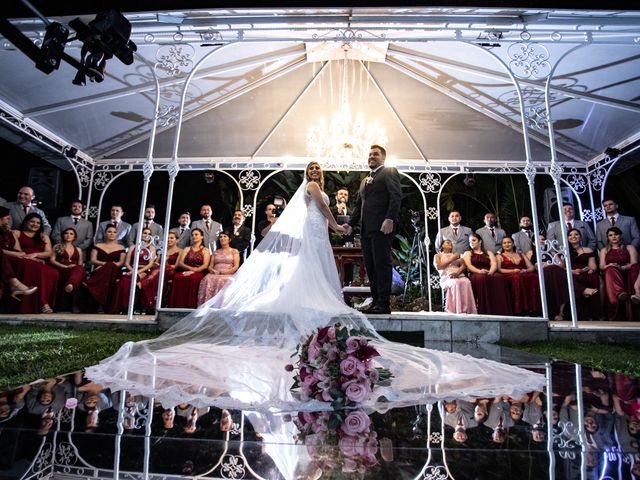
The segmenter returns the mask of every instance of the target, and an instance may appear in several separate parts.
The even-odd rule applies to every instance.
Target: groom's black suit
[[[360,223],[362,248],[365,265],[370,282],[374,305],[389,307],[392,279],[391,247],[394,235],[381,233],[380,229],[385,219],[393,220],[395,231],[402,197],[399,173],[393,167],[383,167],[363,179],[360,185],[357,204],[350,222],[351,226]]]

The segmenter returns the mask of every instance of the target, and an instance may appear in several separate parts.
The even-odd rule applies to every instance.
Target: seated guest
[[[569,254],[570,264],[572,272],[577,311],[579,319],[589,318],[596,319],[600,318],[600,303],[598,293],[600,286],[600,278],[597,272],[596,254],[591,247],[582,246],[581,230],[573,227],[568,233]]]
[[[141,291],[140,299],[143,306],[146,310],[150,311],[154,310],[157,303],[157,295],[159,283],[160,272],[160,268],[155,268],[150,270],[146,276],[138,282],[138,286]],[[177,232],[170,231],[167,238],[167,247],[164,252],[167,256],[165,267],[163,294],[163,301],[169,298],[168,293],[168,284],[172,282],[178,257],[183,250],[177,246],[178,240]],[[156,261],[157,266],[161,265],[161,259],[159,256]]]
[[[125,261],[126,252],[121,243],[118,242],[118,231],[116,226],[112,225],[107,225],[104,230],[104,242],[99,242],[95,244],[91,252],[90,258],[90,262],[95,268],[90,277],[86,282],[86,286],[90,294],[100,306],[104,312],[109,312],[113,311],[113,299],[117,286],[117,282],[120,277],[122,267]]]
[[[564,308],[569,298],[566,272],[564,262],[561,255],[557,252],[550,249],[545,236],[541,233],[538,237],[542,255],[542,262],[536,261],[536,250],[532,248],[525,256],[530,260],[536,270],[542,265],[545,282],[545,290],[549,315],[556,320],[564,320]]]
[[[208,268],[208,273],[200,283],[198,295],[198,307],[214,296],[224,287],[234,273],[238,270],[240,263],[239,252],[230,246],[230,233],[224,231],[219,234],[219,247],[211,256],[210,264]]]
[[[96,232],[95,241],[96,244],[104,242],[106,238],[105,234],[107,226],[112,225],[116,227],[116,241],[123,246],[128,246],[128,238],[131,228],[130,224],[122,220],[123,212],[122,206],[118,205],[112,205],[110,212],[110,220],[105,221],[100,223]]]
[[[469,238],[473,231],[469,228],[461,225],[461,220],[462,218],[460,212],[454,210],[450,212],[449,217],[448,217],[450,225],[439,230],[435,240],[435,250],[441,250],[443,240],[451,240],[453,247],[453,252],[461,254],[469,250]]]
[[[11,217],[11,225],[13,229],[20,229],[25,217],[30,213],[37,213],[42,220],[43,230],[48,236],[51,231],[51,227],[43,211],[35,206],[35,195],[33,189],[28,186],[23,186],[19,191],[17,195],[17,201],[8,203],[7,208],[9,208]]]
[[[232,228],[227,229],[231,235],[230,246],[238,251],[240,256],[240,263],[242,263],[248,252],[248,247],[251,245],[252,233],[250,228],[243,225],[244,219],[244,213],[240,210],[236,210],[233,215],[232,224]]]
[[[155,205],[150,204],[145,207],[143,226],[145,228],[149,228],[151,232],[151,236],[157,239],[155,242],[162,241],[163,237],[163,226],[155,222],[154,223],[155,213]],[[136,240],[139,224],[137,221],[132,227],[128,237],[128,244],[129,246],[134,244]]]
[[[469,273],[475,299],[477,303],[477,310],[480,314],[503,315],[513,315],[513,308],[504,276],[497,272],[497,261],[493,252],[484,250],[482,238],[474,233],[470,235],[469,242],[471,250],[464,253],[462,258]]]
[[[201,206],[200,213],[201,219],[193,222],[191,225],[191,230],[200,229],[204,236],[203,241],[203,245],[211,251],[215,250],[218,235],[222,230],[222,225],[212,219],[212,207],[207,204]]]
[[[8,207],[0,206],[0,270],[2,283],[8,285],[10,289],[10,296],[19,301],[23,295],[31,295],[37,291],[38,287],[28,287],[21,282],[17,276],[24,274],[24,260],[21,260],[25,255],[17,242],[10,229],[11,218]]]
[[[434,258],[434,264],[440,275],[440,282],[441,288],[446,289],[445,310],[450,313],[469,313],[473,314],[477,313],[476,302],[474,297],[470,280],[464,274],[466,269],[464,264],[460,261],[461,255],[458,253],[453,253],[453,246],[451,240],[444,240],[442,243],[442,252],[436,254]]]
[[[14,229],[13,233],[20,250],[25,253],[24,273],[22,281],[29,285],[39,286],[39,294],[22,301],[19,309],[19,313],[35,313],[39,311],[43,313],[52,313],[56,298],[58,279],[59,275],[56,269],[45,263],[51,256],[52,250],[49,237],[44,231],[42,218],[36,213],[30,213],[25,216],[19,231]]]
[[[208,246],[204,245],[204,232],[198,228],[192,228],[191,235],[191,246],[183,250],[179,255],[176,266],[176,273],[174,274],[169,303],[169,308],[196,308],[199,285],[210,262],[210,252]]]
[[[94,233],[93,224],[81,217],[83,210],[83,205],[80,199],[76,199],[71,202],[70,209],[70,215],[58,218],[53,228],[51,235],[52,241],[56,244],[64,243],[63,232],[70,228],[74,230],[76,238],[73,244],[84,252],[90,247],[93,241]]]
[[[512,240],[515,252],[525,254],[529,253],[532,249],[535,238],[532,228],[532,223],[530,217],[526,216],[520,217],[520,230],[512,235]]]
[[[54,246],[50,260],[51,264],[59,271],[59,277],[57,299],[58,310],[64,310],[70,307],[74,311],[79,311],[78,298],[78,293],[85,277],[84,262],[84,258],[83,251],[75,245],[76,237],[76,232],[74,228],[66,228],[62,233],[63,242],[59,242]]]
[[[635,293],[634,287],[638,274],[638,257],[636,248],[632,245],[624,243],[624,237],[622,231],[617,227],[610,227],[606,233],[608,241],[607,246],[601,249],[599,256],[600,270],[604,272],[605,282],[605,290],[609,305],[609,311],[608,320],[614,320],[619,315],[624,316],[626,310],[626,320],[632,320],[632,311],[628,296]]]
[[[483,244],[487,250],[496,253],[500,248],[502,240],[506,235],[506,232],[496,226],[496,219],[495,214],[489,212],[485,214],[484,219],[485,226],[476,230],[476,233],[482,238]]]
[[[191,218],[189,212],[184,212],[180,214],[178,222],[179,222],[179,226],[171,229],[172,232],[176,233],[178,241],[177,247],[181,249],[187,247],[190,242],[191,231],[190,230]]]
[[[567,228],[567,232],[573,228],[579,229],[584,246],[589,247],[592,251],[596,246],[596,240],[592,230],[588,223],[575,219],[575,211],[573,205],[569,203],[563,203],[563,220]],[[562,246],[562,236],[560,222],[558,221],[554,221],[549,224],[546,237],[548,241],[556,241],[559,246]]]
[[[125,260],[125,270],[121,277],[116,289],[113,302],[113,313],[123,313],[127,311],[129,306],[129,300],[134,264],[135,255],[138,250],[135,246],[131,246],[127,252]],[[142,231],[142,247],[139,251],[137,272],[135,276],[137,285],[157,266],[155,262],[157,256],[155,247],[152,244],[152,229],[144,227]],[[141,304],[139,294],[137,294],[138,304]]]
[[[521,253],[514,252],[514,245],[513,240],[509,237],[504,237],[502,244],[502,252],[496,256],[498,264],[498,271],[506,277],[510,289],[514,307],[514,314],[529,314],[541,311],[540,300],[540,293],[538,277],[531,262],[526,256]]]
[[[596,225],[596,234],[597,248],[600,250],[608,245],[608,228],[615,227],[620,230],[625,242],[633,246],[637,249],[640,248],[640,232],[636,221],[634,217],[621,215],[618,212],[618,205],[615,199],[608,197],[603,200],[602,204],[606,218],[600,221]]]

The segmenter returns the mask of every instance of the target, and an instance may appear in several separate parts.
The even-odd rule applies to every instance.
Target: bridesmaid
[[[105,240],[103,243],[97,243],[91,252],[90,263],[96,267],[90,277],[86,282],[86,286],[90,294],[100,305],[104,312],[108,312],[112,311],[112,304],[117,282],[120,276],[120,272],[125,260],[125,250],[117,240],[117,229],[113,224],[106,227],[104,236]]]
[[[138,283],[138,287],[141,291],[141,301],[146,311],[154,311],[157,301],[157,293],[159,284],[160,268],[154,268],[142,279]],[[168,284],[172,282],[177,261],[182,249],[177,246],[179,240],[176,232],[169,232],[168,236],[166,253],[167,259],[165,266],[165,270],[163,294],[163,305],[168,297]],[[161,263],[161,259],[159,255],[155,263],[158,267]]]
[[[636,248],[632,245],[624,245],[622,231],[617,227],[612,227],[607,230],[607,246],[601,249],[599,254],[601,271],[604,272],[606,294],[609,305],[608,320],[614,320],[619,314],[624,312],[626,306],[626,320],[632,320],[632,308],[629,300],[630,294],[635,294],[634,285],[638,276],[638,256]]]
[[[26,215],[19,230],[14,230],[13,234],[19,249],[25,252],[24,261],[23,283],[30,285],[35,285],[39,287],[39,294],[24,299],[21,303],[19,313],[35,313],[39,311],[43,313],[52,313],[55,303],[59,273],[56,269],[45,263],[51,256],[52,250],[49,236],[44,233],[42,217],[36,213],[31,213]],[[40,308],[37,307],[39,299]]]
[[[502,239],[502,252],[497,255],[498,271],[505,275],[512,294],[515,314],[529,314],[533,312],[539,312],[541,309],[538,277],[530,260],[525,256],[514,251],[514,245],[513,241],[509,236]]]
[[[461,262],[459,253],[453,253],[453,243],[449,240],[444,240],[441,246],[443,252],[435,254],[434,264],[440,275],[440,284],[442,288],[446,290],[446,299],[445,303],[446,311],[450,313],[464,313],[477,314],[476,302],[473,293],[471,282],[463,273],[466,269],[465,265]]]
[[[137,247],[131,246],[126,254],[125,263],[125,271],[122,275],[116,289],[113,304],[113,313],[122,313],[128,311],[131,282],[133,275],[133,266],[136,253]],[[150,228],[143,228],[142,235],[142,247],[138,256],[138,267],[136,277],[136,284],[139,286],[141,280],[145,278],[148,274],[156,265],[155,261],[157,256],[155,247],[151,245],[152,233]],[[136,293],[136,297],[139,301],[140,296]]]
[[[200,284],[198,295],[198,307],[217,294],[224,286],[238,269],[240,264],[240,258],[238,250],[230,247],[230,235],[228,231],[224,231],[219,234],[218,240],[220,247],[215,251],[211,257],[211,262],[208,269],[209,272]]]
[[[204,246],[204,234],[202,230],[198,228],[193,228],[191,234],[191,246],[183,250],[178,258],[176,267],[177,273],[175,273],[169,303],[169,308],[197,308],[197,298],[199,285],[210,262],[210,254],[209,249]]]
[[[6,207],[0,205],[0,258],[1,280],[9,286],[9,296],[20,302],[24,295],[32,295],[37,291],[38,287],[28,287],[19,280],[23,278],[24,271],[25,253],[20,248],[9,226],[11,219],[9,211]]]
[[[62,241],[54,246],[50,261],[53,266],[59,271],[59,285],[57,297],[58,309],[68,308],[69,303],[73,311],[78,311],[78,293],[85,276],[83,251],[74,245],[77,237],[75,229],[71,228],[66,228],[62,234]]]
[[[506,316],[513,315],[513,308],[504,276],[497,272],[497,261],[493,252],[484,249],[482,238],[473,232],[469,238],[470,250],[463,255],[463,260],[470,274],[470,279],[477,304],[477,309],[479,314],[501,315]]]
[[[596,255],[592,248],[581,246],[581,240],[582,234],[580,230],[575,228],[568,231],[569,256],[573,279],[573,282],[579,319],[587,318],[598,319],[601,311],[600,298],[597,294],[600,288],[600,278],[597,272]]]

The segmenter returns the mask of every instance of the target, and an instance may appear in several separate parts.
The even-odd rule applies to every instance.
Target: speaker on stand
[[[35,198],[35,204],[44,210],[54,210],[58,208],[61,202],[62,188],[62,176],[58,169],[51,167],[34,167],[29,170],[28,181],[28,185],[34,190]]]

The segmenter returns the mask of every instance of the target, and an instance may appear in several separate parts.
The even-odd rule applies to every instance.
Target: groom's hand
[[[393,232],[393,221],[390,219],[385,219],[382,224],[380,230],[381,232],[385,234],[389,234]]]
[[[343,224],[344,232],[343,234],[349,236],[347,235],[351,235],[352,231],[352,229],[351,225],[347,224]]]

